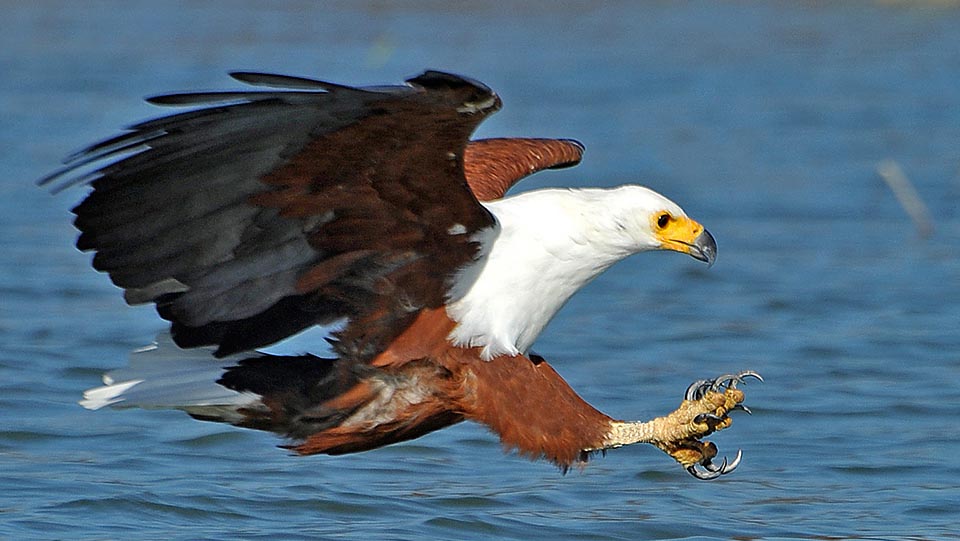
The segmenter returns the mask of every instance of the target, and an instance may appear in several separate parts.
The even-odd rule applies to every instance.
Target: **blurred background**
[[[960,398],[960,4],[948,1],[912,2],[642,2],[209,2],[0,2],[0,484],[0,539],[614,539],[957,538],[957,419]],[[645,419],[672,410],[690,381],[751,367],[768,381],[745,389],[754,414],[713,438],[725,453],[746,455],[739,471],[714,483],[697,482],[652,447],[621,449],[563,477],[552,466],[502,454],[494,435],[466,424],[398,446],[348,457],[291,458],[271,435],[194,421],[176,411],[84,411],[75,402],[108,369],[124,365],[128,350],[149,342],[163,325],[150,307],[126,308],[119,292],[74,249],[70,209],[85,193],[79,188],[54,196],[33,184],[69,153],[138,120],[167,113],[141,100],[163,92],[239,88],[225,73],[231,70],[273,71],[351,84],[397,83],[428,68],[458,72],[487,83],[501,95],[505,107],[481,126],[476,136],[576,137],[588,150],[577,168],[538,174],[514,189],[642,183],[662,192],[710,229],[719,242],[719,260],[711,270],[676,254],[644,254],[620,264],[588,286],[557,317],[535,346],[588,401],[616,417]]]

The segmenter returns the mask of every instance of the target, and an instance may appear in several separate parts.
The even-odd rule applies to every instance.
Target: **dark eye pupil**
[[[659,227],[662,228],[666,226],[668,224],[670,217],[668,214],[663,214],[661,215],[660,215],[657,222]]]

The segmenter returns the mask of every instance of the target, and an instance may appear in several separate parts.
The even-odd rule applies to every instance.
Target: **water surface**
[[[396,7],[383,3],[60,2],[3,3],[0,41],[0,381],[0,539],[611,539],[956,538],[960,399],[960,46],[960,12],[950,7],[908,4],[751,2],[619,3],[537,2],[490,7],[422,1]],[[478,134],[576,137],[589,148],[582,166],[530,178],[522,188],[642,182],[670,196],[711,229],[721,246],[712,270],[677,254],[648,254],[627,260],[589,286],[555,320],[536,347],[593,405],[622,418],[647,418],[673,409],[689,381],[747,367],[761,372],[768,382],[746,388],[754,413],[715,438],[723,450],[744,449],[745,461],[736,473],[712,483],[697,482],[652,447],[620,449],[564,477],[551,466],[502,454],[496,439],[480,427],[465,424],[404,444],[349,457],[292,458],[272,435],[193,421],[177,411],[83,411],[75,402],[104,370],[122,365],[127,351],[148,342],[161,326],[151,308],[127,308],[109,280],[88,268],[89,256],[73,251],[68,209],[81,197],[80,189],[53,198],[31,184],[71,150],[157,112],[139,98],[164,91],[233,87],[223,73],[236,68],[272,70],[358,84],[395,82],[429,67],[460,72],[489,83],[506,105]],[[934,218],[934,235],[923,239],[875,171],[881,160],[895,159],[915,184]]]

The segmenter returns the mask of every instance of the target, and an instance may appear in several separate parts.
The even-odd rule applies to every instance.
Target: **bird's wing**
[[[467,146],[464,165],[467,180],[473,193],[481,201],[488,201],[501,198],[512,185],[523,178],[544,169],[555,169],[574,166],[580,162],[584,149],[583,145],[577,141],[568,139],[495,138],[472,141]]]
[[[130,303],[155,302],[162,317],[171,321],[173,338],[182,348],[216,344],[218,356],[267,345],[315,324],[343,323],[334,346],[341,356],[367,360],[380,351],[424,308],[442,306],[452,273],[479,254],[473,233],[494,225],[494,219],[478,202],[465,181],[463,159],[469,135],[484,118],[499,108],[500,100],[486,85],[454,75],[429,71],[399,86],[354,88],[310,79],[258,73],[234,73],[237,80],[278,90],[177,94],[149,99],[155,104],[201,108],[133,125],[129,132],[86,148],[67,159],[67,166],[40,182],[64,179],[59,186],[88,182],[94,190],[75,209],[79,249],[96,251],[93,267],[108,273]]]

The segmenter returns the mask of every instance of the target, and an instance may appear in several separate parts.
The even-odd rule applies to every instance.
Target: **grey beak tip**
[[[714,237],[705,228],[695,240],[693,245],[699,252],[694,256],[707,263],[709,268],[712,267],[716,259],[717,253],[717,246]]]

